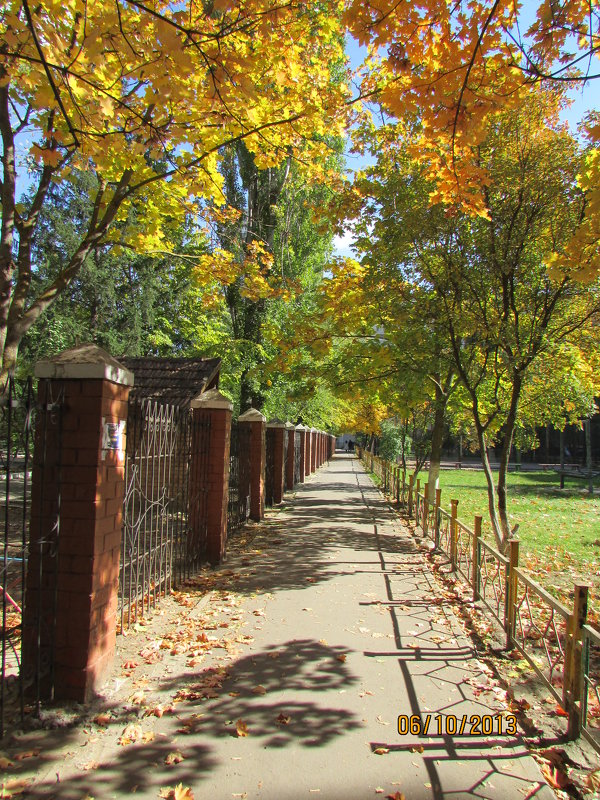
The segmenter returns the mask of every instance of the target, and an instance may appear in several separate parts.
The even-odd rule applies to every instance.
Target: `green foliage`
[[[410,453],[410,438],[407,433],[404,426],[392,419],[388,419],[381,422],[381,431],[379,437],[379,455],[386,460],[396,462],[404,453],[404,458],[408,457]]]

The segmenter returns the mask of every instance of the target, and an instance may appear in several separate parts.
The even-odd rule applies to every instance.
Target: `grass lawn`
[[[508,509],[511,526],[519,524],[518,536],[521,541],[520,565],[527,568],[545,588],[571,605],[569,599],[574,580],[583,579],[593,585],[592,598],[593,615],[597,620],[600,615],[600,492],[597,487],[594,497],[588,494],[586,481],[568,478],[562,491],[559,477],[554,471],[510,472],[508,479],[509,490]],[[488,514],[487,490],[482,470],[443,470],[440,475],[440,487],[442,491],[442,506],[450,510],[450,499],[459,499],[458,518],[472,528],[474,514],[482,514],[484,534],[489,541],[493,540]]]

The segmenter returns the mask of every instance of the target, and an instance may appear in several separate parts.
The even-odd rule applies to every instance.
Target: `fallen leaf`
[[[265,687],[262,685],[258,685],[251,690],[253,694],[260,695],[265,695],[267,691]]]
[[[390,753],[389,752],[389,748],[381,747],[377,747],[373,752],[378,755],[382,755]]]
[[[585,783],[586,787],[596,791],[600,789],[600,769],[588,773],[585,779]]]
[[[564,717],[568,717],[569,713],[563,709],[560,705],[557,704],[555,708],[555,713],[559,716]]]
[[[412,747],[411,746],[410,751],[414,753],[423,753],[424,751],[424,746],[422,745],[416,745]]]
[[[168,754],[165,758],[165,763],[168,767],[179,763],[185,760],[183,756],[180,751],[175,751]]]
[[[29,783],[22,779],[11,779],[6,781],[2,781],[0,784],[0,799],[8,799],[24,793],[28,789]]]
[[[126,746],[136,742],[141,738],[142,732],[140,725],[132,724],[126,726],[118,740],[118,745],[122,746]]]
[[[98,769],[99,765],[99,763],[95,761],[91,761],[83,765],[83,770],[87,771],[94,770]]]
[[[337,660],[343,663],[346,661],[347,657],[347,655],[345,654],[341,654],[337,656],[336,655]]]
[[[17,754],[13,757],[15,761],[21,761],[36,757],[39,755],[39,750],[28,750]]]
[[[111,718],[109,714],[99,714],[92,718],[92,722],[100,726],[105,727],[109,725]]]
[[[162,787],[159,793],[159,797],[168,800],[194,800],[194,796],[189,787],[184,787],[181,783],[174,787]]]
[[[287,716],[282,713],[280,713],[277,718],[277,722],[280,724],[284,725],[288,725],[291,721],[291,717]]]
[[[201,718],[205,715],[201,714],[195,714],[191,716],[182,720],[181,719],[182,724],[180,728],[176,729],[178,733],[186,734],[190,734],[196,732],[198,726],[199,726]]]
[[[399,791],[398,791],[391,795],[387,795],[386,800],[405,800],[405,795]]]
[[[142,734],[142,739],[143,743],[148,743],[154,740],[155,738],[155,733],[152,731],[147,731]]]
[[[543,764],[541,767],[541,771],[544,777],[550,786],[555,789],[564,789],[571,784],[571,782],[565,773],[559,768]]]
[[[13,762],[11,760],[6,757],[2,756],[1,758],[0,756],[0,769],[7,769],[13,766]]]
[[[248,736],[248,728],[247,723],[241,719],[236,720],[236,736],[239,738]]]

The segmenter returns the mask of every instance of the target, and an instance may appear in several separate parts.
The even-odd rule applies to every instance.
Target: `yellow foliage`
[[[216,0],[211,4],[155,2],[151,8],[130,4],[108,4],[100,0],[50,0],[32,8],[29,22],[19,0],[7,0],[0,14],[0,34],[4,45],[0,54],[0,80],[8,86],[12,105],[28,115],[28,131],[33,131],[32,159],[58,170],[54,178],[59,181],[69,170],[94,168],[106,183],[106,201],[126,205],[138,192],[154,204],[153,214],[183,217],[190,200],[206,198],[223,203],[222,178],[218,170],[220,147],[241,138],[255,154],[258,167],[272,166],[301,151],[306,171],[323,151],[322,133],[342,130],[349,113],[345,102],[349,91],[331,71],[342,57],[341,0],[280,5],[268,0]],[[263,292],[261,280],[255,279],[251,292]],[[150,230],[149,246],[156,247],[156,230]],[[116,193],[119,182],[126,192]],[[68,154],[68,165],[59,166]]]

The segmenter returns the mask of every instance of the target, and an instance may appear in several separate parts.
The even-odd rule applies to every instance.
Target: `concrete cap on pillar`
[[[191,400],[190,405],[190,409],[222,409],[232,411],[233,409],[233,403],[226,397],[220,393],[218,389],[214,388],[202,393]]]
[[[57,379],[102,379],[127,386],[134,386],[134,375],[106,351],[94,344],[83,344],[66,350],[48,359],[38,361],[35,366],[34,374],[36,378]]]
[[[238,417],[238,421],[243,422],[266,422],[266,418],[261,412],[254,408],[250,408],[245,412]]]
[[[296,430],[299,431],[306,431],[310,430],[308,427],[302,424],[296,426]]]
[[[311,428],[309,429],[311,433],[316,433],[319,431],[315,428]]]
[[[286,429],[291,430],[296,428],[296,426],[289,421],[288,420],[285,424]]]
[[[270,428],[286,428],[286,423],[279,419],[275,418],[267,422],[267,427]]]

